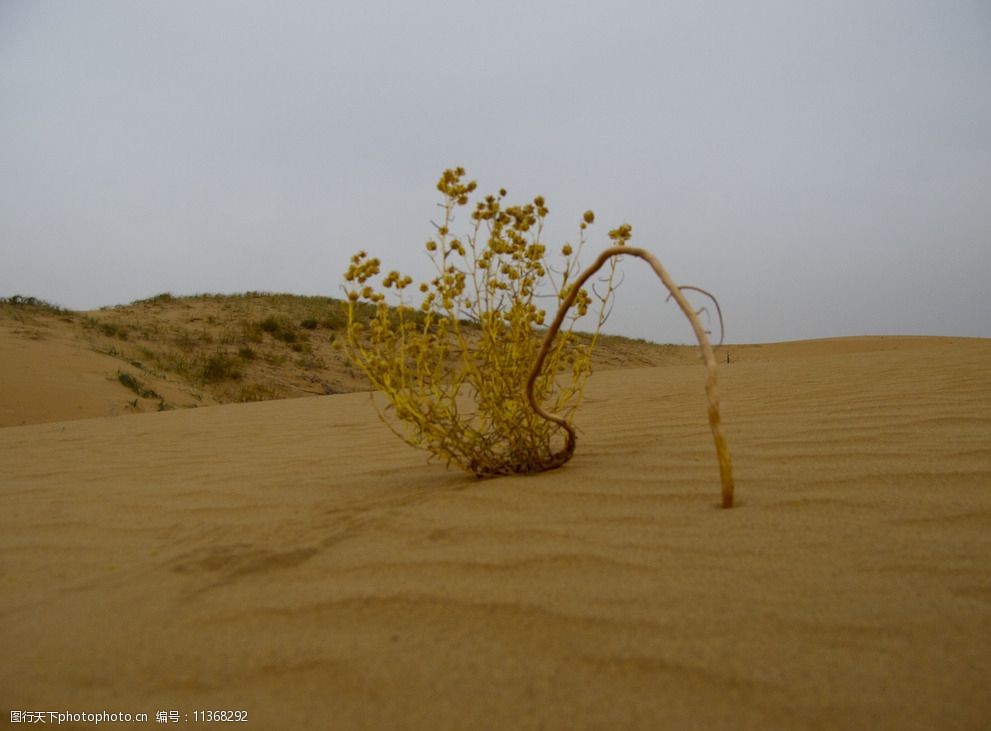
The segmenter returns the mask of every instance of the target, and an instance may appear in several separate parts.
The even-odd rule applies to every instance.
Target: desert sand
[[[107,723],[105,728],[154,728],[156,711],[178,711],[187,728],[217,727],[194,720],[196,710],[245,710],[254,729],[987,729],[991,711],[991,340],[868,337],[719,349],[723,419],[735,467],[738,507],[720,510],[718,472],[705,414],[704,370],[698,363],[619,369],[593,375],[577,419],[581,430],[575,459],[559,470],[533,476],[481,481],[427,462],[425,454],[400,443],[378,420],[366,394],[346,394],[0,428],[0,710],[34,711],[148,713],[149,723]]]

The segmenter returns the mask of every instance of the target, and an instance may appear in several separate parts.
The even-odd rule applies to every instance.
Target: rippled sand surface
[[[582,429],[575,460],[560,470],[532,477],[478,481],[435,465],[394,438],[378,420],[365,395],[345,395],[4,428],[0,430],[0,694],[8,710],[150,713],[149,724],[107,724],[107,728],[154,728],[155,711],[177,710],[194,729],[197,709],[245,709],[255,729],[982,729],[991,710],[991,340],[912,338],[855,338],[722,349],[721,383],[725,426],[734,460],[739,507],[720,510],[717,465],[706,423],[701,365],[615,370],[594,376],[577,420]]]

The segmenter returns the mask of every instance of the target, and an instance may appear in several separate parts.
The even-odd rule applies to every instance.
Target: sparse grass
[[[254,384],[241,387],[237,392],[235,401],[243,403],[248,402],[253,402],[270,400],[278,397],[278,393],[273,389],[267,386],[259,384]]]
[[[311,353],[305,353],[296,360],[296,365],[299,367],[309,371],[321,369],[325,365],[323,360]]]
[[[287,318],[282,318],[271,315],[257,323],[258,329],[262,332],[291,346],[298,341],[308,339],[308,335],[300,332],[297,329]],[[308,318],[305,322],[313,322],[313,327],[309,329],[315,329],[316,325],[316,318]]]
[[[165,292],[149,298],[137,300],[131,303],[135,305],[156,305],[169,304],[175,301],[175,297],[171,293]]]
[[[10,297],[0,297],[0,306],[5,306],[11,308],[19,309],[71,317],[74,313],[72,311],[60,306],[32,296],[14,295]]]
[[[129,373],[122,371],[118,371],[117,376],[117,380],[123,385],[138,395],[139,397],[149,399],[158,399],[164,402],[164,399],[158,393],[151,389],[145,388],[141,381]]]
[[[258,322],[254,322],[242,321],[242,337],[244,342],[259,343],[263,342],[264,338],[264,331]]]
[[[84,327],[91,329],[105,336],[125,341],[129,339],[130,332],[131,328],[115,319],[103,319],[90,316],[87,316],[82,319]]]

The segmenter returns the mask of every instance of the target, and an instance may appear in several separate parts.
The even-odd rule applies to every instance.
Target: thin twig
[[[723,319],[720,306],[717,299],[708,291],[698,287],[690,285],[682,285],[678,287],[682,291],[687,290],[696,291],[708,297],[715,304],[720,327],[720,337],[719,341],[715,347],[719,347],[723,344],[724,338],[724,328]],[[673,294],[669,294],[665,301],[669,301]]]

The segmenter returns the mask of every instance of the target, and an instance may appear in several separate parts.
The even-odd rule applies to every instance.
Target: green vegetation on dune
[[[71,320],[75,313],[58,305],[30,296],[14,295],[9,297],[0,297],[0,311],[5,313],[16,319],[22,319],[25,314],[53,315]]]
[[[348,321],[347,303],[336,298],[247,291],[241,294],[203,294],[184,296],[163,293],[126,304],[89,311],[72,311],[30,296],[0,297],[0,320],[14,321],[23,337],[43,337],[55,330],[83,347],[115,358],[121,363],[107,373],[108,380],[116,380],[142,398],[139,388],[157,394],[178,392],[186,397],[168,396],[169,406],[215,402],[226,403],[370,390],[369,381],[340,347]],[[599,364],[614,368],[628,362],[635,365],[654,365],[681,359],[667,346],[646,345],[622,338],[604,337]],[[366,322],[375,316],[375,307],[360,303],[353,316]],[[121,380],[117,373],[125,373],[136,385]]]
[[[130,353],[142,363],[145,370],[160,377],[175,378],[199,388],[222,403],[367,389],[362,377],[346,372],[343,356],[335,351],[336,331],[344,322],[342,301],[331,298],[254,292],[232,295],[204,294],[180,297],[167,293],[85,314],[83,325],[92,335],[115,341],[112,347],[120,354]]]

